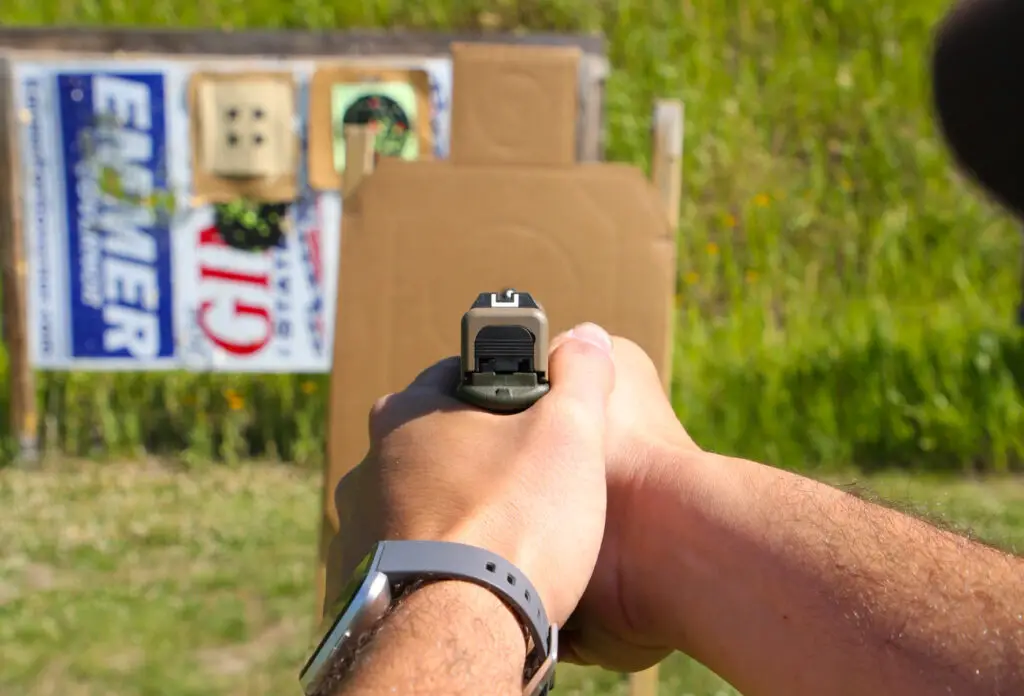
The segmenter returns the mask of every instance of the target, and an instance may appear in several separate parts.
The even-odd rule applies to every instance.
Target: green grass
[[[312,637],[314,618],[313,577],[319,506],[319,475],[287,466],[208,467],[191,471],[146,464],[95,464],[72,461],[31,473],[8,469],[0,473],[0,645],[0,694],[24,696],[216,696],[296,693],[296,675]],[[1024,481],[955,482],[890,475],[867,480],[868,487],[961,525],[971,525],[982,538],[1024,551]],[[665,694],[703,696],[735,693],[708,671],[680,656],[673,656],[661,668]],[[570,667],[563,669],[558,694],[626,694],[620,675]]]
[[[1018,293],[1019,229],[955,175],[931,120],[927,71],[931,29],[949,0],[399,0],[237,0],[128,2],[124,0],[4,0],[0,13],[3,25],[63,23],[248,28],[493,28],[604,32],[613,66],[607,94],[609,157],[648,166],[648,113],[654,97],[682,97],[687,108],[675,405],[696,438],[707,446],[795,467],[844,465],[1019,470],[1024,448],[1024,341],[1011,322]],[[144,450],[207,459],[277,458],[309,461],[322,453],[324,378],[177,375],[47,375],[40,383],[45,438],[51,447],[74,455],[132,456]]]

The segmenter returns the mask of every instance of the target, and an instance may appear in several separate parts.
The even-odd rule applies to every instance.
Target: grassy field
[[[1012,320],[1018,293],[1019,226],[983,202],[954,172],[932,124],[927,73],[931,29],[950,0],[346,0],[236,0],[127,2],[123,0],[3,0],[0,23],[7,25],[60,23],[174,26],[328,28],[375,27],[603,31],[613,66],[607,97],[609,157],[647,166],[649,108],[655,96],[680,97],[687,103],[687,128],[675,404],[693,434],[708,446],[795,467],[846,465],[1008,470],[1020,467],[1024,450],[1024,343]],[[52,448],[77,456],[137,456],[142,450],[200,459],[278,458],[295,461],[315,459],[322,450],[324,378],[167,375],[50,375],[40,382],[45,439]]]
[[[0,694],[14,696],[248,696],[296,693],[295,678],[312,634],[314,609],[312,586],[319,476],[293,467],[259,465],[182,470],[155,465],[121,464],[100,465],[79,462],[51,467],[42,473],[0,471],[0,616]],[[890,474],[866,480],[868,488],[956,523],[972,526],[980,536],[1024,552],[1024,481],[952,482]],[[680,656],[669,659],[663,669],[664,693],[674,696],[725,696],[737,693],[704,669]],[[558,694],[625,694],[624,681],[617,675],[592,670],[564,668]]]

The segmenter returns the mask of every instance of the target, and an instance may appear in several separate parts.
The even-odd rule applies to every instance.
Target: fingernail
[[[584,341],[610,353],[612,349],[612,340],[609,334],[601,327],[595,324],[589,322],[580,324],[570,330],[569,337]]]

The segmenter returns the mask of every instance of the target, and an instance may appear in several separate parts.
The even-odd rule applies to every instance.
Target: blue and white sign
[[[65,191],[69,272],[70,345],[71,359],[128,359],[145,363],[175,358],[175,348],[170,225],[173,211],[167,204],[167,147],[163,76],[159,74],[58,74],[56,78],[61,130],[61,145]]]

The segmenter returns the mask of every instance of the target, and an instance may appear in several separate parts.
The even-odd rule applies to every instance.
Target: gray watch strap
[[[529,632],[535,646],[541,650],[546,659],[554,647],[551,643],[551,627],[540,597],[536,589],[522,571],[496,554],[477,547],[449,542],[427,541],[395,541],[382,542],[377,568],[393,582],[402,582],[427,578],[460,579],[487,587],[505,599]]]

